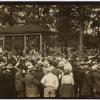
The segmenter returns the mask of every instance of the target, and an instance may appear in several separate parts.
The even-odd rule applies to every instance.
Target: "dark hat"
[[[13,50],[11,52],[12,55],[16,54],[16,52],[17,51]]]

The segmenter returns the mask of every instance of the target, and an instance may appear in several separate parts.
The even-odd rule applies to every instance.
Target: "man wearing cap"
[[[19,68],[15,76],[15,86],[17,93],[17,97],[24,97],[25,95],[24,96],[25,90],[25,80],[23,74],[23,70],[20,68]]]
[[[100,97],[100,63],[99,61],[97,68],[97,70],[93,70],[92,73],[92,81],[93,79],[92,83],[93,85],[92,88],[93,86],[94,97]],[[89,86],[91,84],[90,82]]]
[[[84,78],[85,76],[85,72],[82,68],[83,64],[79,62],[76,62],[76,64],[73,68],[73,72],[74,82],[75,83],[74,88],[74,96],[76,97],[81,96],[81,91],[83,83]],[[82,64],[82,65],[81,66],[81,64]]]
[[[41,82],[44,86],[44,97],[55,97],[56,95],[56,91],[59,85],[57,76],[52,73],[52,67],[48,67],[47,71],[48,69],[48,74],[47,74],[42,78]]]
[[[94,90],[93,87],[93,83],[94,85],[93,80],[94,80],[93,77],[93,72],[90,68],[89,70],[89,66],[86,64],[84,65],[85,75],[84,80],[82,88],[82,92],[81,96],[84,97],[89,97],[87,98],[94,97],[94,93],[93,90]]]

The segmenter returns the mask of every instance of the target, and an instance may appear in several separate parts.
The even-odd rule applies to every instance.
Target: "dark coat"
[[[94,93],[98,96],[96,97],[100,97],[100,70],[96,70],[98,71],[93,71],[93,81],[94,89]]]
[[[41,97],[43,97],[44,91],[44,87],[41,83],[40,81],[41,81],[44,75],[43,71],[41,70],[43,69],[38,69],[40,70],[35,70],[35,77],[39,82],[40,84],[38,86],[39,92]]]
[[[25,89],[25,80],[23,75],[22,72],[18,71],[16,74],[15,79],[16,77],[15,81],[15,85],[16,91],[24,91]]]
[[[15,66],[17,62],[15,58],[14,57],[10,57],[12,58],[8,59],[8,63],[10,63],[14,66]]]
[[[86,76],[84,80],[84,82],[82,90],[82,95],[86,97],[100,97],[100,70],[95,70],[97,71],[90,71]]]
[[[82,88],[85,75],[85,73],[83,69],[79,67],[75,66],[73,66],[73,72],[74,84],[75,84],[74,87],[74,96],[76,97],[78,94],[78,88],[79,90],[79,96],[81,96],[81,90]]]
[[[14,88],[15,84],[14,82],[14,78],[13,74],[9,71],[7,70],[5,70],[3,74],[3,90],[4,88],[3,95],[5,97],[10,97],[10,98],[14,97]]]
[[[73,74],[75,85],[82,85],[84,80],[85,75],[85,71],[81,68],[76,66],[74,67],[73,68]]]
[[[44,74],[42,70],[43,69],[38,69],[40,70],[35,70],[35,78],[40,82],[44,75]]]
[[[73,86],[70,84],[64,84],[60,86],[60,94],[59,92],[60,97],[71,97],[69,98],[73,97]]]
[[[57,76],[58,78],[60,73],[61,74],[60,70],[59,70],[55,67],[52,72],[53,72],[53,74]]]
[[[82,96],[85,97],[93,97],[94,93],[93,92],[93,84],[94,86],[93,78],[92,71],[89,71],[86,75],[84,79],[84,81],[82,89]]]
[[[4,76],[2,70],[0,70],[0,97],[3,97],[4,95],[4,90],[5,92],[4,87]]]

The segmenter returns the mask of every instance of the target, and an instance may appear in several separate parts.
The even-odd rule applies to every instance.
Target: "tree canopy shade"
[[[68,5],[67,3],[63,4],[56,4],[55,2],[55,5],[50,4],[46,5],[45,4],[37,5],[39,4],[21,5],[0,5],[0,26],[3,27],[5,26],[7,28],[2,28],[0,29],[0,33],[4,33],[9,32],[10,34],[12,33],[16,33],[33,32],[40,32],[44,33],[48,32],[49,34],[48,28],[52,31],[57,32],[57,38],[53,37],[48,38],[48,41],[50,41],[50,38],[62,42],[61,45],[63,47],[73,46],[78,47],[79,45],[79,37],[81,33],[82,32],[86,31],[90,22],[94,22],[94,24],[97,17],[96,15],[99,15],[98,10],[97,12],[93,9],[99,9],[99,4],[98,6],[90,5],[92,4],[86,5],[83,3],[82,5],[76,4],[73,3],[73,4]],[[44,26],[49,27],[47,28],[46,29]],[[86,40],[83,41],[86,42]],[[51,42],[50,46],[52,44]],[[42,25],[43,27],[41,28]],[[98,23],[98,20],[97,21]],[[58,43],[59,45],[59,42]]]

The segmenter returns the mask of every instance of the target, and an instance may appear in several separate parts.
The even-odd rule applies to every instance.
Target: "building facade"
[[[52,34],[53,32],[52,33],[49,29],[42,27],[44,26],[34,25],[16,25],[12,26],[6,27],[0,29],[0,46],[1,46],[3,50],[11,51],[12,50],[16,50],[17,54],[18,53],[24,50],[29,49],[29,50],[34,49],[41,53],[44,56],[46,56],[46,37]]]

